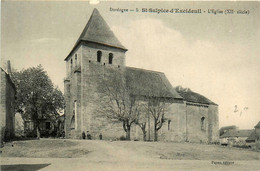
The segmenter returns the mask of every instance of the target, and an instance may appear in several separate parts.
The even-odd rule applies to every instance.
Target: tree
[[[126,83],[125,77],[123,72],[119,72],[111,70],[108,74],[104,76],[104,77],[99,84],[99,89],[100,95],[102,99],[103,105],[99,105],[103,107],[101,107],[99,113],[106,115],[108,119],[109,119],[113,122],[121,122],[124,130],[126,133],[126,140],[130,140],[131,138],[130,133],[132,124],[136,123],[139,113],[140,115],[139,109],[140,111],[140,101],[139,101],[137,96],[132,96],[131,94],[131,90]]]
[[[162,96],[161,98],[156,97],[152,97],[148,98],[147,109],[149,113],[152,117],[154,120],[154,141],[158,141],[158,132],[162,127],[165,121],[166,121],[165,114],[168,108],[169,104],[167,103],[167,99]]]
[[[170,92],[165,84],[162,80],[163,75],[159,75],[160,80],[158,78],[156,83],[156,77],[151,77],[147,76],[145,77],[143,76],[141,77],[143,81],[144,82],[148,84],[146,86],[147,88],[141,91],[144,91],[146,95],[145,99],[146,103],[144,104],[146,111],[145,113],[147,113],[146,115],[148,119],[148,128],[150,131],[150,116],[153,120],[154,128],[154,141],[158,141],[158,132],[162,127],[166,120],[165,115],[171,102],[171,97],[169,96]],[[150,139],[150,132],[149,134],[149,141]]]
[[[147,131],[146,132],[146,127],[147,121],[143,118],[139,119],[137,119],[135,123],[135,124],[139,126],[143,133],[143,141],[146,141]],[[144,117],[143,113],[142,115],[140,114],[139,114],[139,117]]]
[[[17,95],[16,102],[15,106],[16,112],[20,113],[23,119],[29,118],[33,121],[35,126],[35,130],[37,133],[37,137],[40,138],[40,133],[41,131],[39,125],[41,119],[49,117],[58,117],[60,112],[64,107],[64,98],[62,92],[58,88],[54,86],[47,74],[44,70],[40,64],[39,66],[26,69],[19,72],[12,72],[12,78],[16,87],[17,91]]]

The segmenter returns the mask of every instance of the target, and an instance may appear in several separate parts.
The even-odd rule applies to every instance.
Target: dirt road
[[[71,146],[64,148],[55,147],[55,141],[44,140],[44,144],[47,146],[51,144],[56,148],[52,150],[53,152],[57,148],[60,154],[64,154],[65,156],[68,154],[68,150],[78,154],[83,149],[89,152],[82,156],[74,158],[46,158],[51,153],[47,150],[51,148],[47,148],[44,154],[44,148],[39,151],[31,148],[31,151],[45,158],[12,157],[4,155],[1,159],[1,170],[52,170],[60,170],[64,171],[85,170],[125,170],[248,170],[260,170],[259,160],[210,160],[212,159],[204,160],[183,160],[161,159],[161,156],[155,153],[151,153],[150,149],[141,147],[142,142],[120,142],[98,141],[68,140],[76,144],[77,145],[71,144]],[[10,150],[17,147],[8,146],[3,150],[3,154],[6,150]],[[12,146],[18,146],[16,150],[20,148],[17,144]],[[62,140],[57,140],[58,144]],[[168,144],[163,144],[161,145],[165,146]],[[161,144],[158,144],[158,149],[159,147]]]

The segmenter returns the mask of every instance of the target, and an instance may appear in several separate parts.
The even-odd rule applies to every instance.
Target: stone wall
[[[99,134],[102,133],[104,138],[107,139],[111,139],[115,138],[115,135],[124,135],[123,129],[121,123],[118,124],[109,122],[104,113],[100,113],[99,107],[100,108],[102,108],[104,104],[102,104],[102,99],[99,94],[98,89],[100,82],[100,80],[104,79],[104,77],[108,77],[109,73],[108,67],[112,67],[114,66],[105,66],[98,63],[92,63],[92,62],[88,64],[88,70],[86,75],[88,79],[85,79],[85,81],[82,81],[82,84],[86,84],[85,87],[82,92],[82,101],[84,104],[81,109],[83,116],[83,124],[82,128],[86,131],[87,130],[91,132],[91,133],[94,137],[98,137]],[[118,67],[114,67],[114,70],[116,70],[116,72],[123,72],[123,67],[119,68]]]
[[[208,126],[209,122],[208,113],[208,106],[194,105],[187,104],[186,108],[187,112],[187,141],[190,142],[208,142]],[[205,118],[203,122],[202,120],[203,116]]]
[[[9,140],[14,137],[15,123],[15,114],[14,107],[15,93],[15,89],[14,85],[11,80],[9,76],[4,70],[0,69],[0,94],[0,102],[1,124],[0,122],[1,131],[2,135],[5,140]]]
[[[1,91],[0,98],[0,110],[1,118],[0,120],[1,128],[5,126],[6,120],[6,94],[5,96],[6,88],[6,75],[4,71],[3,72],[1,68],[0,71],[0,93]]]
[[[64,81],[65,89],[65,99],[66,103],[65,114],[65,124],[66,136],[69,138],[80,138],[83,131],[89,131],[94,139],[98,139],[99,134],[102,133],[104,139],[115,139],[125,135],[121,122],[113,122],[107,119],[106,115],[104,113],[100,113],[100,108],[102,108],[102,99],[97,88],[100,86],[100,80],[109,77],[111,70],[122,74],[125,70],[125,51],[115,48],[105,46],[93,43],[87,43],[85,42],[80,45],[72,54],[67,61],[68,78]],[[206,105],[187,103],[182,101],[169,103],[169,109],[165,115],[167,119],[163,126],[158,133],[158,139],[162,141],[169,141],[182,142],[186,141],[193,142],[214,142],[218,141],[218,106],[214,105]],[[151,115],[150,117],[147,117],[147,140],[150,136],[150,140],[154,140],[154,121]],[[133,124],[131,130],[131,138],[141,140],[143,139],[143,134],[139,126]],[[102,57],[100,62],[97,62],[97,51],[102,51]],[[113,53],[113,64],[108,64],[109,53]],[[75,54],[77,54],[77,64],[70,64],[70,58],[73,57],[75,63]],[[71,121],[74,115],[75,119],[75,129],[71,129]],[[204,117],[203,124],[202,123],[202,117]]]
[[[93,136],[98,136],[101,131],[108,135],[110,131],[109,127],[111,127],[103,117],[97,117],[99,116],[96,110],[98,109],[100,100],[98,97],[97,87],[100,79],[103,79],[104,74],[107,73],[107,68],[112,68],[118,70],[124,70],[125,61],[124,56],[125,51],[119,50],[121,49],[112,48],[92,43],[82,43],[79,48],[77,48],[67,60],[67,71],[68,79],[65,83],[66,115],[66,119],[65,124],[67,137],[78,138],[81,136],[82,131],[90,131]],[[75,118],[75,130],[71,129],[70,125],[73,114]],[[101,62],[97,62],[97,52],[98,50],[102,51],[102,55]],[[113,63],[110,65],[108,59],[109,53],[113,53]],[[74,65],[75,59],[75,54],[77,54],[77,59],[78,63]],[[76,69],[80,67],[81,67],[80,71],[72,72]],[[71,66],[70,60],[73,56],[73,63]],[[75,109],[75,102],[77,107]]]
[[[183,102],[181,103],[172,103],[169,107],[169,109],[166,115],[167,120],[164,124],[164,125],[159,132],[159,140],[169,141],[180,142],[184,142],[186,139],[186,107],[184,103]]]
[[[85,62],[98,63],[101,65],[121,67],[125,67],[125,51],[120,49],[109,47],[106,46],[93,43],[83,43],[81,47],[82,47],[82,60],[88,60]],[[102,53],[101,62],[97,62],[97,51],[101,51]],[[113,55],[113,60],[112,64],[109,64],[109,60],[108,62],[109,57],[109,53],[112,53]],[[85,65],[84,67],[86,67]]]
[[[208,132],[209,136],[209,142],[212,143],[218,143],[219,141],[219,121],[218,110],[218,106],[216,105],[209,105],[208,111],[209,125],[209,134]]]
[[[79,137],[81,133],[81,84],[81,73],[79,69],[81,65],[82,55],[82,48],[79,46],[80,47],[76,48],[66,62],[67,72],[67,78],[65,78],[64,82],[64,86],[65,104],[66,102],[65,109],[65,131],[66,137],[71,138],[79,138]],[[71,62],[71,58],[72,60],[72,65]],[[74,124],[71,123],[73,122]]]

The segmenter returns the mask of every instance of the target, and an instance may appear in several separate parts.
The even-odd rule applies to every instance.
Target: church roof
[[[135,95],[160,97],[164,97],[178,99],[182,99],[182,98],[175,90],[170,83],[166,77],[164,73],[160,72],[153,71],[136,68],[130,67],[126,67],[126,77],[127,85],[129,85],[133,94]]]
[[[92,42],[104,45],[121,49],[126,50],[127,50],[120,42],[116,37],[106,22],[100,14],[98,10],[95,8],[89,20],[78,39],[72,50],[65,60],[70,56],[72,52],[77,46],[81,41],[85,41]]]
[[[207,104],[211,104],[216,105],[216,104],[207,98],[197,93],[192,91],[188,88],[183,88],[180,86],[178,86],[175,88],[176,90],[185,101],[190,102],[196,103]]]

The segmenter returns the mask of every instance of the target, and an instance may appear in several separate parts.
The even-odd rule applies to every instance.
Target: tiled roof
[[[182,98],[175,90],[170,83],[166,77],[164,73],[147,70],[136,68],[130,67],[126,67],[126,77],[127,83],[130,87],[133,94],[136,95],[159,97],[165,97],[177,99],[182,99]]]
[[[72,52],[77,46],[79,42],[84,41],[92,42],[109,46],[125,50],[127,50],[120,42],[116,37],[106,22],[100,14],[98,10],[95,8],[89,20],[78,39],[69,55],[67,56],[65,60],[69,57]]]
[[[182,96],[185,101],[190,102],[196,103],[207,104],[211,104],[216,105],[216,104],[207,98],[197,93],[190,90],[191,89],[185,88],[185,89],[180,86],[178,86],[174,89],[176,89],[177,93],[179,93],[181,97]]]

